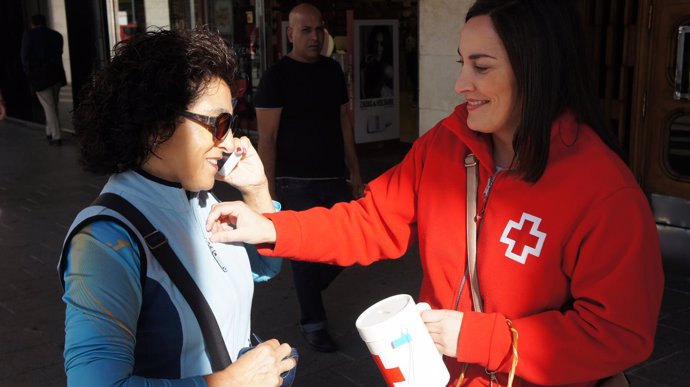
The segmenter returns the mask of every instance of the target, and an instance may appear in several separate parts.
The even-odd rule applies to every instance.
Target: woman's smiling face
[[[515,76],[505,48],[494,27],[490,17],[483,15],[474,17],[468,20],[462,32],[458,50],[460,61],[463,65],[458,76],[455,86],[456,93],[463,95],[467,101],[468,118],[467,123],[469,128],[479,132],[492,134],[499,137],[503,140],[511,141],[514,135],[520,119]]]
[[[229,153],[233,143],[233,136],[231,132],[218,144],[210,131],[194,121],[183,118],[170,138],[156,147],[143,169],[155,176],[171,182],[180,183],[184,189],[195,192],[209,189],[213,187],[218,169],[218,162],[222,157],[224,152]],[[232,113],[231,92],[227,84],[218,78],[214,78],[208,84],[205,91],[201,94],[197,100],[187,107],[187,111],[211,117],[215,117],[222,113]]]

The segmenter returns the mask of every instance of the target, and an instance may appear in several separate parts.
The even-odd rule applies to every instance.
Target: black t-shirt
[[[316,63],[303,63],[285,56],[263,74],[253,103],[258,108],[282,108],[277,137],[275,177],[302,177],[315,178],[348,176],[344,158],[344,149],[340,118],[340,107],[349,100],[344,76],[338,63],[328,57],[322,57]]]

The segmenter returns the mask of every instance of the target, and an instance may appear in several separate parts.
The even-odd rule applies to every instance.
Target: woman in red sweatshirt
[[[477,386],[491,385],[535,386],[548,385],[589,387],[646,359],[652,351],[663,286],[663,276],[657,232],[649,204],[630,170],[618,154],[611,133],[606,130],[597,97],[592,93],[583,59],[581,24],[573,2],[533,0],[478,0],[469,10],[458,47],[459,62],[463,64],[454,89],[468,100],[418,140],[401,163],[371,182],[363,199],[326,208],[266,215],[270,221],[236,203],[219,204],[212,212],[207,224],[215,241],[267,243],[261,253],[308,261],[367,265],[382,259],[400,257],[417,237],[424,274],[419,297],[434,308],[421,314],[451,373],[450,385]],[[476,207],[476,290],[481,296],[484,308],[480,313],[472,301],[467,258],[467,171],[463,159],[473,153],[478,161],[479,182]]]

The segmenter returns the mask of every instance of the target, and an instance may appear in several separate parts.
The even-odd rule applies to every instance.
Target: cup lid
[[[360,330],[367,329],[386,321],[395,316],[406,307],[409,303],[413,301],[412,297],[406,294],[400,294],[389,297],[378,302],[366,309],[358,318],[356,322],[356,327]]]

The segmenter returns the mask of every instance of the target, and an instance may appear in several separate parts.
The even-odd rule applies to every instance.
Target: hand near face
[[[227,148],[232,152],[241,153],[241,158],[236,167],[225,176],[217,173],[216,179],[227,183],[238,189],[242,194],[246,194],[267,188],[268,184],[264,171],[263,165],[258,154],[247,137],[232,138],[232,146]]]
[[[274,387],[282,385],[281,373],[288,371],[296,366],[296,361],[291,358],[285,358],[291,353],[291,348],[287,343],[280,344],[276,339],[271,339],[260,344],[242,356],[224,370],[205,376],[206,381],[209,387],[232,387],[236,386],[249,387]]]
[[[442,354],[453,358],[457,357],[457,343],[464,313],[451,310],[426,310],[421,313],[422,319],[434,342],[437,348]]]

